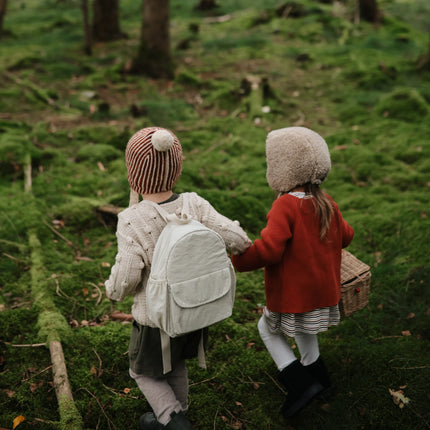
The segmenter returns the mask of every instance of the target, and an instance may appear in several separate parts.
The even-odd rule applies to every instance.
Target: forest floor
[[[60,428],[60,414],[54,389],[51,358],[45,343],[53,329],[62,345],[74,402],[85,429],[136,429],[139,416],[150,408],[129,375],[127,351],[131,325],[125,318],[130,313],[131,299],[112,305],[103,288],[116,254],[116,216],[101,209],[107,205],[126,208],[129,190],[124,161],[124,148],[131,135],[142,127],[156,125],[170,128],[181,140],[185,157],[183,172],[175,191],[195,191],[210,201],[217,210],[240,223],[254,240],[258,237],[275,196],[266,183],[265,140],[268,130],[295,125],[309,127],[325,137],[331,151],[332,170],[323,187],[332,195],[356,233],[349,250],[372,267],[370,305],[319,336],[322,355],[332,375],[335,394],[328,402],[315,401],[293,421],[286,424],[279,412],[285,395],[276,380],[277,370],[258,335],[257,324],[264,301],[263,271],[237,274],[237,293],[233,317],[211,328],[206,370],[200,369],[195,361],[189,361],[190,393],[189,418],[198,430],[363,429],[430,429],[430,206],[430,71],[417,66],[420,57],[428,51],[430,4],[427,0],[381,0],[382,24],[354,22],[354,1],[329,3],[309,0],[287,3],[288,13],[277,15],[278,0],[221,1],[215,15],[194,11],[194,1],[171,0],[171,40],[176,69],[174,80],[154,80],[128,73],[130,61],[137,52],[140,31],[141,1],[122,0],[120,14],[125,40],[95,44],[92,56],[85,56],[79,2],[46,0],[13,0],[5,18],[0,57],[0,429]],[[31,162],[31,187],[25,181],[29,158]],[[259,88],[249,90],[251,81]]]

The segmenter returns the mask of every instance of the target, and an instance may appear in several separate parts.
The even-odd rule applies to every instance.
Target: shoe
[[[317,396],[326,399],[333,395],[334,391],[333,386],[332,388],[330,377],[326,367],[321,357],[317,357],[319,358],[313,363],[304,367],[325,389]]]
[[[160,423],[158,422],[153,412],[147,412],[140,417],[139,422],[139,430],[161,430],[165,427]]]
[[[282,370],[278,376],[279,381],[284,385],[288,392],[288,394],[282,408],[282,414],[286,419],[295,415],[312,401],[312,399],[324,390],[324,388],[306,369],[297,359],[295,361]]]
[[[193,428],[190,422],[186,417],[184,413],[182,411],[178,413],[172,412],[171,416],[171,420],[164,428],[168,430],[193,430]]]

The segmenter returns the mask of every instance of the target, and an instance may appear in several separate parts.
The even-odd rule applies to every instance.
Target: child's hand
[[[246,252],[252,245],[252,240],[251,242],[250,240],[246,242],[243,249],[241,250],[236,250],[238,249],[232,250],[232,254],[235,255],[240,255]]]

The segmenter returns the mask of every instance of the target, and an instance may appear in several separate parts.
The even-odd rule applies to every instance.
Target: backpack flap
[[[214,273],[204,275],[191,281],[185,281],[170,285],[170,289],[172,297],[177,306],[184,309],[192,309],[218,300],[225,296],[231,289],[231,277],[229,268],[225,268]]]
[[[214,324],[231,316],[235,295],[235,278],[233,266],[231,266],[203,276],[191,280],[169,285],[170,295],[169,309],[170,309],[166,330],[172,338],[185,333],[191,332]]]

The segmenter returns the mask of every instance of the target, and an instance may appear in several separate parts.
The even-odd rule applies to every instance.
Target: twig
[[[30,192],[32,188],[32,170],[31,159],[30,162],[25,163],[24,168],[23,166],[24,172],[24,188],[25,192]]]
[[[9,254],[3,252],[2,254],[8,258],[14,261],[21,263],[25,263],[24,261],[12,256]]]
[[[124,392],[121,392],[121,390],[117,390],[113,388],[109,387],[104,384],[102,384],[106,389],[116,395],[120,395],[118,396],[124,395]],[[127,393],[127,398],[131,398],[133,399],[140,400],[140,397],[136,396],[132,396],[128,394]]]
[[[264,371],[264,372],[272,381],[280,390],[283,394],[287,394],[286,392],[277,382],[269,373],[266,372],[268,371]]]
[[[10,345],[12,347],[37,347],[46,346],[46,343],[30,344],[12,344],[8,342],[3,342],[6,344]]]
[[[56,294],[59,296],[66,297],[64,298],[70,299],[70,297],[65,294],[61,289],[59,285],[59,283],[58,279],[55,279],[56,285]]]
[[[371,339],[371,341],[376,341],[395,338],[401,338],[405,336],[397,335],[393,335],[391,336],[384,336],[376,338]]]
[[[63,240],[70,246],[74,246],[73,242],[68,239],[60,233],[50,225],[44,219],[43,222],[47,227],[51,229],[51,231],[55,233],[55,234]]]
[[[113,428],[116,429],[116,427],[112,421],[109,418],[105,412],[103,407],[97,397],[87,389],[85,388],[81,388],[77,391],[82,390],[86,391],[90,396],[91,396],[95,399],[99,406],[101,410],[107,421],[110,430],[112,423]]]
[[[98,306],[100,303],[102,299],[103,295],[99,287],[94,283],[89,282],[89,284],[95,288],[96,288],[97,292],[98,292],[99,296],[95,305],[96,306]]]
[[[216,430],[216,420],[218,413],[219,409],[218,411],[218,407],[217,409],[214,417],[213,426],[213,430]]]
[[[219,370],[217,374],[216,373],[213,377],[194,383],[193,383],[189,385],[190,387],[193,386],[202,384],[213,380],[218,376],[224,371],[225,366],[224,364],[220,370]]]
[[[27,378],[22,380],[23,381],[27,381],[33,378],[34,377],[39,375],[47,371],[48,370],[50,370],[53,366],[51,365],[41,371]]]
[[[430,365],[422,365],[424,366],[407,367],[391,367],[394,369],[411,370],[420,369],[430,368]]]
[[[102,368],[102,361],[99,355],[95,349],[93,347],[93,350],[97,357],[99,361],[99,367],[101,371]]]
[[[53,427],[54,428],[58,428],[59,423],[55,421],[45,420],[44,420],[40,418],[34,417],[34,421],[49,425]]]

